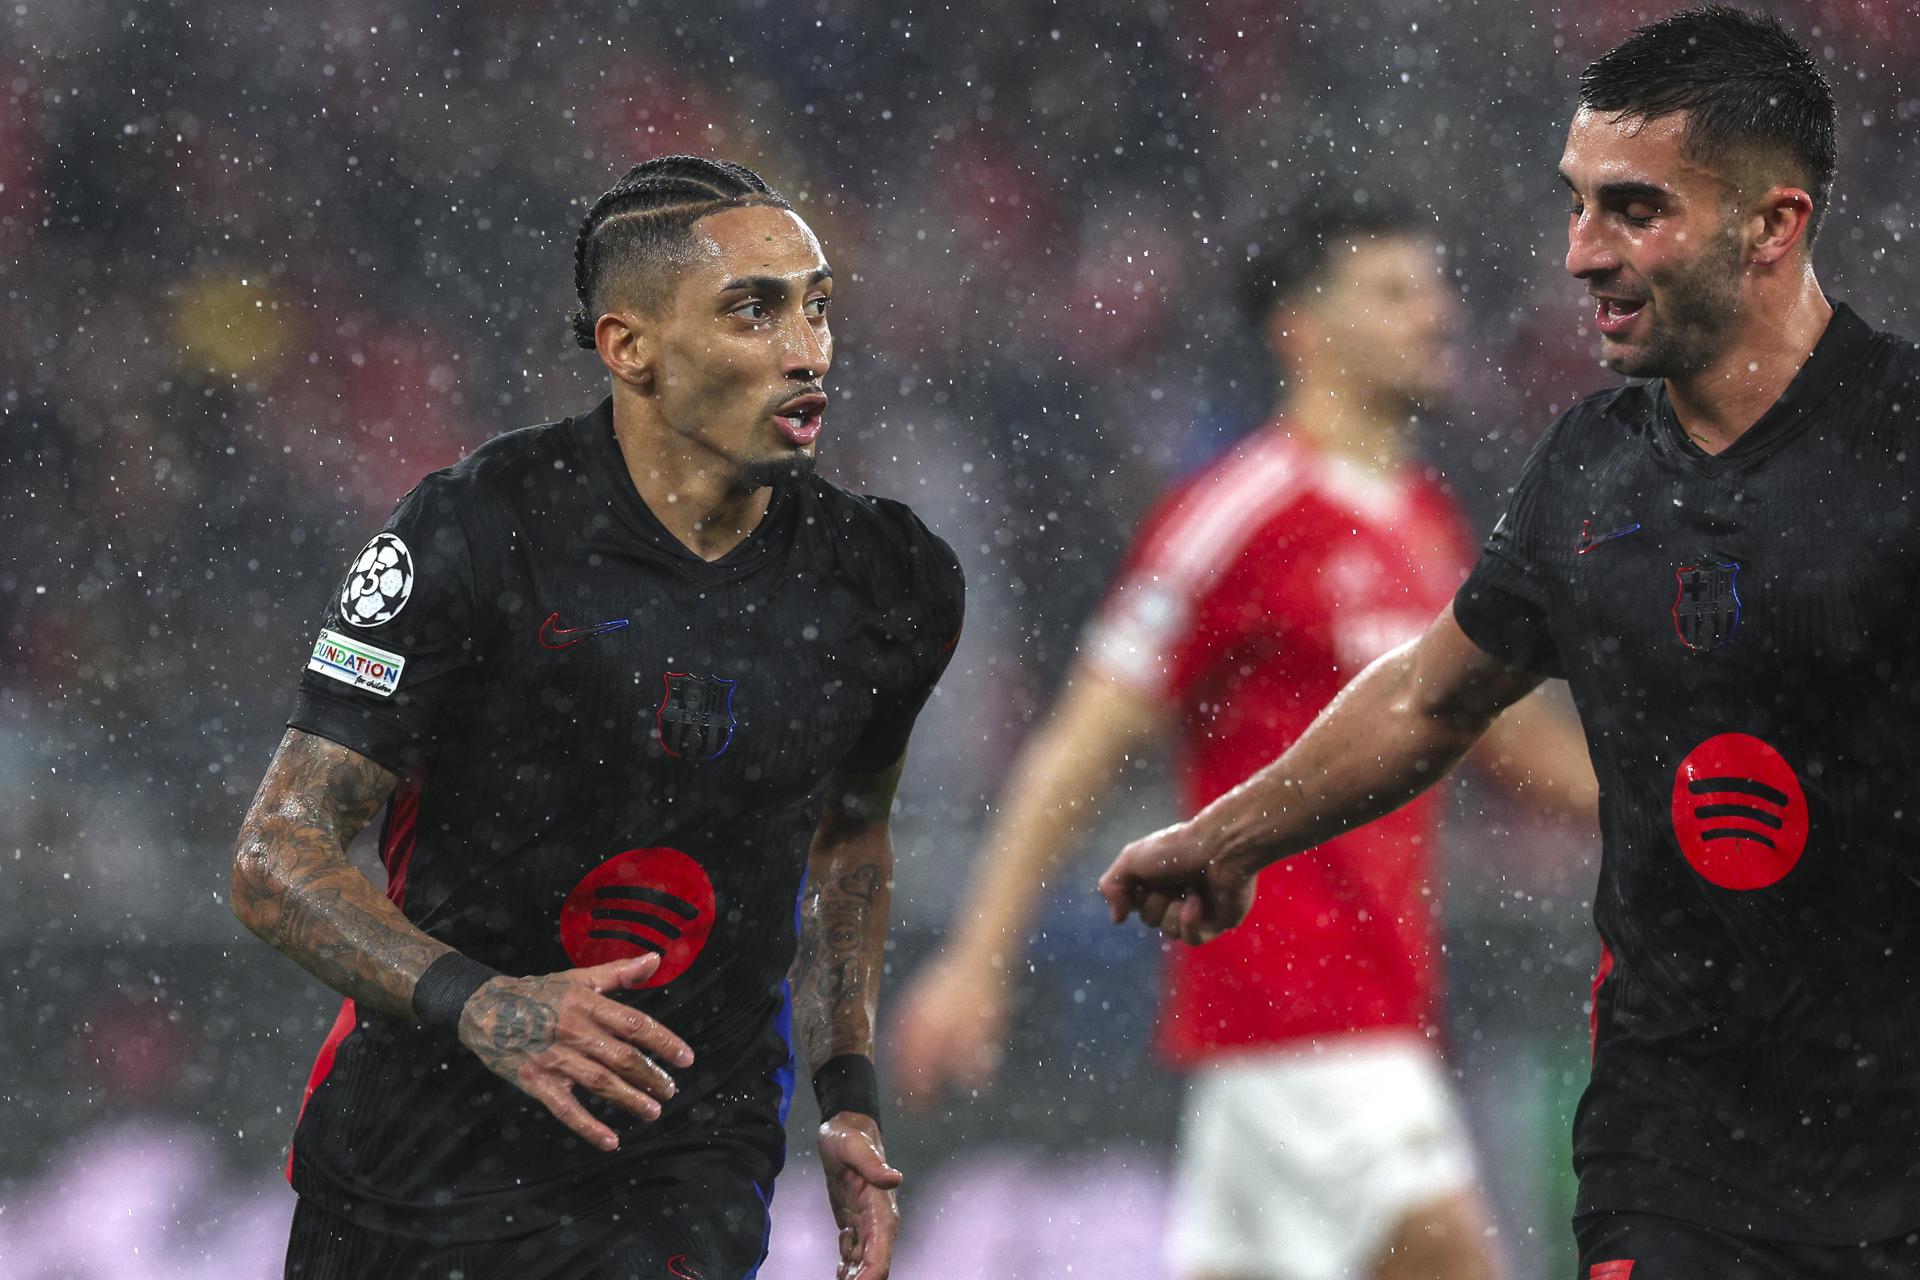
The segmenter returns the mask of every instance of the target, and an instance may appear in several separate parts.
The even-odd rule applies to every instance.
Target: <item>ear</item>
[[[612,376],[637,390],[645,391],[651,388],[654,374],[655,338],[651,323],[623,307],[602,315],[595,325],[594,333],[597,352]]]
[[[1751,216],[1749,225],[1754,235],[1749,251],[1749,260],[1756,265],[1771,267],[1805,244],[1806,231],[1812,216],[1813,202],[1809,192],[1793,187],[1774,187],[1767,192]]]

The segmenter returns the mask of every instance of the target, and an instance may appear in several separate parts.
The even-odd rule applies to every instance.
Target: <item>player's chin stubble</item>
[[[1661,298],[1644,342],[1640,347],[1603,356],[1605,364],[1619,374],[1637,378],[1681,378],[1704,370],[1727,348],[1737,329],[1740,308],[1739,269],[1740,245],[1729,239],[1716,251],[1706,252],[1667,279],[1658,281]]]
[[[739,480],[741,487],[750,491],[784,482],[802,480],[812,475],[817,464],[816,454],[807,450],[796,450],[784,457],[746,462],[740,467]]]

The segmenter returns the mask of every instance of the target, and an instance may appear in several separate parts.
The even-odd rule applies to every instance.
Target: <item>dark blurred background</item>
[[[1563,199],[1553,173],[1578,68],[1662,6],[1372,0],[895,4],[345,0],[334,4],[20,2],[0,12],[0,875],[0,1276],[276,1276],[291,1196],[277,1174],[302,1082],[338,1000],[237,927],[224,902],[232,835],[276,739],[328,591],[404,490],[499,431],[588,410],[603,393],[604,371],[566,337],[573,235],[587,202],[639,158],[682,150],[743,160],[792,197],[835,263],[837,363],[822,468],[842,483],[907,499],[960,551],[971,581],[968,635],[917,736],[901,819],[895,973],[923,957],[956,907],[985,805],[1144,508],[1161,488],[1266,416],[1275,387],[1232,302],[1249,222],[1327,186],[1415,202],[1466,305],[1463,385],[1419,436],[1485,528],[1537,431],[1576,395],[1606,384],[1564,257]],[[1154,941],[1108,927],[1089,886],[1117,842],[1171,815],[1167,789],[1147,771],[1048,912],[1006,1081],[932,1119],[889,1121],[891,1154],[911,1175],[899,1276],[1160,1276],[1159,1224],[1179,1087],[1146,1053],[1159,973]],[[1449,831],[1452,1043],[1517,1277],[1566,1275],[1568,1113],[1584,1077],[1592,848],[1580,834],[1535,827],[1468,783]],[[1904,3],[1810,0],[1778,8],[1828,64],[1843,105],[1839,195],[1817,256],[1825,282],[1876,324],[1913,331],[1912,184],[1920,15]],[[800,1101],[767,1276],[827,1275],[830,1236]]]

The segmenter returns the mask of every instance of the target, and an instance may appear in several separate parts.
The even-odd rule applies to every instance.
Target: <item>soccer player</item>
[[[1574,1122],[1582,1280],[1920,1276],[1920,1038],[1913,1015],[1920,887],[1912,756],[1920,731],[1920,670],[1912,639],[1920,497],[1920,352],[1823,295],[1810,257],[1834,179],[1836,103],[1815,59],[1776,20],[1714,5],[1648,25],[1585,69],[1559,170],[1571,201],[1567,270],[1587,285],[1606,362],[1635,381],[1578,402],[1544,436],[1468,582],[1422,637],[1373,664],[1288,752],[1193,818],[1126,847],[1100,884],[1113,910],[1197,943],[1245,917],[1256,870],[1398,806],[1447,771],[1499,711],[1550,674],[1568,677],[1601,779],[1604,852],[1595,910],[1603,948],[1595,986],[1593,1075]]]
[[[1405,213],[1327,199],[1263,228],[1243,275],[1248,317],[1274,356],[1287,399],[1269,423],[1168,496],[1149,518],[1091,627],[1061,699],[1022,750],[952,941],[903,995],[891,1060],[909,1097],[929,1102],[943,1086],[980,1087],[991,1077],[1005,1042],[1008,1000],[1034,906],[1127,759],[1155,737],[1174,736],[1188,800],[1197,808],[1228,790],[1293,740],[1358,670],[1421,629],[1465,577],[1472,555],[1452,499],[1409,448],[1409,422],[1449,384],[1456,308],[1428,240]],[[1381,820],[1269,874],[1248,928],[1173,958],[1161,1047],[1193,1077],[1180,1143],[1170,1256],[1185,1276],[1309,1280],[1362,1277],[1464,1280],[1494,1273],[1470,1146],[1438,1053],[1434,900],[1427,889],[1440,807],[1436,798]],[[1570,721],[1541,712],[1529,746],[1540,786],[1590,816],[1594,776]]]
[[[638,165],[592,206],[577,238],[575,335],[610,371],[612,395],[588,414],[503,435],[415,488],[357,559],[327,612],[289,724],[242,831],[233,874],[233,906],[246,925],[347,998],[310,1079],[288,1167],[299,1198],[286,1267],[290,1276],[743,1277],[762,1259],[798,1038],[825,1118],[817,1143],[841,1237],[843,1279],[878,1280],[889,1272],[900,1177],[884,1160],[870,1054],[893,860],[887,819],[911,726],[958,638],[962,580],[952,552],[899,503],[853,495],[811,475],[827,402],[832,274],[809,226],[752,171],[728,162],[671,156]],[[343,848],[384,802],[385,894],[347,863]]]

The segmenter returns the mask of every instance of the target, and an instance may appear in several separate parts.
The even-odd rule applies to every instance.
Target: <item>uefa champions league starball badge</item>
[[[344,622],[359,627],[371,627],[387,622],[399,614],[409,597],[414,578],[413,558],[405,543],[391,532],[382,532],[373,538],[354,561],[341,592],[339,604]]]

